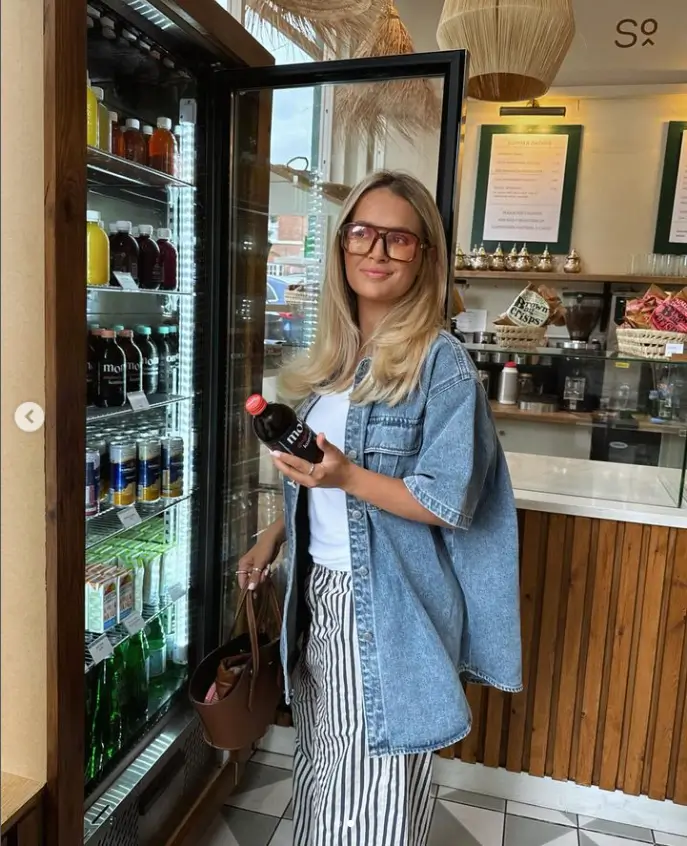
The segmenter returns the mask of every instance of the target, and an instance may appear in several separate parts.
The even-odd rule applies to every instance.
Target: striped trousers
[[[315,566],[307,586],[307,600],[312,620],[294,676],[293,716],[296,733],[293,798],[294,846],[426,846],[431,819],[431,792],[432,754],[368,757],[367,750],[361,676],[350,574]]]

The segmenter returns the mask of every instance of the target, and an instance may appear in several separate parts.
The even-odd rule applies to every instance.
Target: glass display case
[[[500,440],[507,454],[514,485],[519,490],[665,507],[679,507],[683,502],[687,456],[687,362],[680,357],[650,360],[599,350],[548,346],[533,350],[505,350],[497,346],[466,343],[490,400]],[[504,392],[502,375],[506,367],[517,374],[516,390]]]

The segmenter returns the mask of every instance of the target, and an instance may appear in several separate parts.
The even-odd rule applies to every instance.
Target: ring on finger
[[[310,468],[307,474],[308,476],[312,476],[313,473],[315,468],[315,464],[313,463],[311,463]]]

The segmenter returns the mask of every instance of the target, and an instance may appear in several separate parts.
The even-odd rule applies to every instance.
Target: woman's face
[[[391,305],[403,298],[410,289],[418,275],[423,258],[423,228],[419,216],[410,203],[387,188],[382,187],[371,190],[360,199],[351,216],[350,223],[360,225],[355,227],[349,225],[344,236],[349,247],[344,252],[344,262],[347,281],[359,301],[364,300]],[[415,244],[414,257],[411,261],[394,260],[387,254],[383,237],[378,238],[369,252],[362,254],[369,243],[377,234],[374,229],[383,234],[388,233],[389,252],[406,257],[411,256]]]

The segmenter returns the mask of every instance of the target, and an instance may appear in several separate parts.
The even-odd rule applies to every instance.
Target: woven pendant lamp
[[[542,96],[552,84],[573,40],[575,29],[572,0],[445,0],[437,32],[437,42],[442,49],[468,49],[470,54],[470,77],[467,95],[479,100],[506,102],[529,100]]]
[[[377,138],[383,138],[387,128],[392,128],[408,140],[418,133],[431,131],[439,125],[441,113],[440,101],[435,89],[427,79],[412,79],[346,86],[336,91],[335,108],[338,129],[341,134],[358,133],[365,137],[368,133]],[[368,35],[354,52],[354,58],[406,55],[414,52],[413,42],[392,0],[384,0],[381,10],[368,31]]]
[[[320,40],[329,48],[336,49],[341,41],[357,41],[366,29],[362,16],[370,12],[374,0],[247,0],[246,5],[264,21],[278,31],[292,38],[294,31],[306,38]]]

